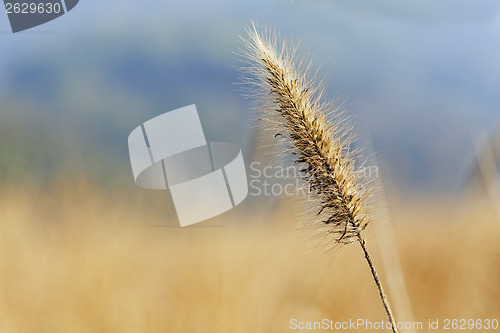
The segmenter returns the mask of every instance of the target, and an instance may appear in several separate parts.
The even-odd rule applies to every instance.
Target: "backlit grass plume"
[[[245,47],[242,54],[251,66],[243,68],[249,73],[244,79],[263,100],[264,114],[262,118],[268,120],[275,131],[274,136],[283,140],[287,150],[294,158],[294,162],[300,170],[300,177],[308,185],[310,194],[317,203],[318,228],[333,237],[332,242],[336,244],[347,244],[357,241],[361,246],[379,291],[380,296],[394,331],[398,331],[389,305],[378,276],[362,236],[362,232],[370,222],[367,205],[368,197],[361,178],[356,169],[356,154],[353,150],[353,130],[347,126],[334,102],[324,102],[324,94],[320,86],[321,82],[309,73],[309,62],[296,58],[296,47],[289,45],[284,41],[279,43],[277,34],[266,30],[260,31],[253,25],[247,28],[248,37],[243,39]]]

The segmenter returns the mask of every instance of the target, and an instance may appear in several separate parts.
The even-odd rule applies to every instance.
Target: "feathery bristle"
[[[363,188],[362,181],[356,171],[356,155],[352,150],[353,136],[352,129],[347,127],[341,116],[341,112],[334,102],[327,103],[323,101],[323,92],[319,88],[320,81],[310,74],[309,62],[296,59],[296,47],[283,41],[279,45],[277,33],[264,29],[262,34],[254,24],[247,27],[248,39],[242,38],[245,45],[243,55],[251,66],[245,69],[250,70],[250,78],[245,78],[264,98],[266,114],[264,118],[271,121],[277,131],[284,139],[290,154],[295,158],[294,162],[301,171],[300,176],[307,184],[310,190],[310,194],[317,202],[317,215],[321,218],[323,229],[329,234],[333,234],[337,243],[352,243],[369,222],[366,204],[368,195]]]
[[[318,213],[328,234],[333,234],[336,242],[347,244],[358,240],[369,266],[392,328],[393,333],[398,333],[396,322],[374,265],[363,238],[360,233],[368,224],[369,220],[367,210],[367,194],[355,169],[356,156],[352,149],[353,139],[352,129],[347,128],[338,108],[332,103],[323,103],[323,94],[314,78],[309,76],[309,62],[296,60],[296,48],[284,42],[278,46],[276,34],[272,35],[265,29],[262,37],[254,24],[246,29],[250,39],[243,39],[246,46],[244,55],[251,66],[250,71],[255,79],[247,81],[263,93],[267,118],[275,127],[287,143],[290,154],[296,158],[294,162],[304,172],[300,173],[301,178],[308,183],[311,194],[318,202]]]

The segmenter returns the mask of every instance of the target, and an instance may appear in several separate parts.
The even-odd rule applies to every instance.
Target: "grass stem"
[[[389,303],[384,291],[379,277],[372,260],[367,249],[365,240],[359,234],[358,240],[364,253],[366,260],[369,266],[375,282],[379,292],[379,294],[388,317],[392,325],[392,330],[394,333],[398,333],[397,326]]]

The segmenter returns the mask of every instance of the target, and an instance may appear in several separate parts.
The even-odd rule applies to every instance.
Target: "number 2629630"
[[[60,13],[62,10],[60,3],[52,3],[48,2],[49,3],[6,3],[6,13],[9,14],[45,14],[43,13],[50,14],[54,13],[56,14]]]

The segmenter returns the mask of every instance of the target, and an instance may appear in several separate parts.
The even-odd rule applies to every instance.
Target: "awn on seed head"
[[[261,31],[253,24],[247,28],[248,38],[242,38],[245,47],[241,52],[249,66],[242,68],[247,76],[243,79],[263,102],[264,119],[268,119],[277,132],[274,137],[282,137],[287,146],[287,150],[294,158],[294,162],[301,171],[300,176],[308,185],[313,196],[319,207],[317,214],[320,218],[318,226],[334,237],[334,242],[338,244],[348,244],[356,241],[360,244],[372,274],[388,317],[392,325],[393,332],[397,332],[395,320],[361,233],[371,221],[367,209],[368,195],[363,186],[361,178],[356,171],[356,155],[351,148],[353,143],[352,129],[346,128],[345,122],[339,117],[340,112],[333,102],[324,103],[324,93],[316,79],[309,74],[309,62],[296,58],[296,47],[290,46],[285,42],[278,43],[277,34],[265,29]]]

